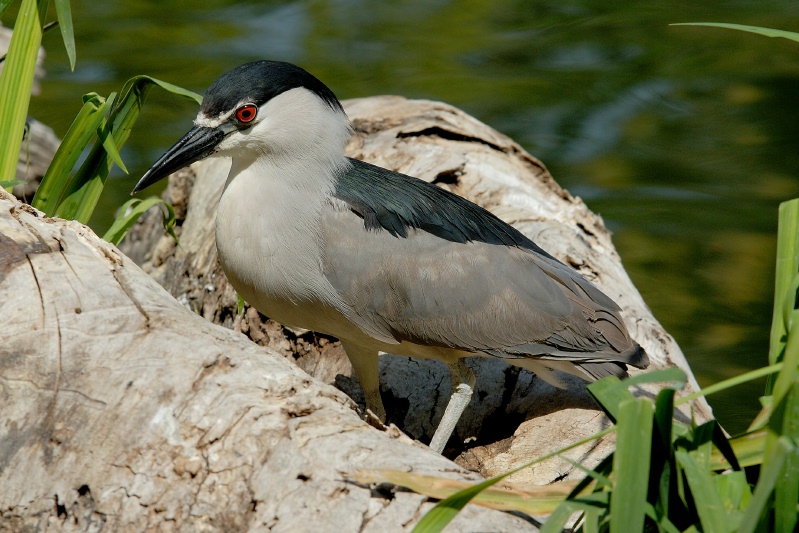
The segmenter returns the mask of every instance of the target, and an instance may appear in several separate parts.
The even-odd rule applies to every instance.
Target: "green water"
[[[799,44],[720,29],[667,26],[670,22],[701,21],[735,22],[799,31],[799,3],[786,1],[736,2],[568,1],[391,1],[278,2],[81,0],[72,2],[78,48],[77,70],[70,73],[57,31],[45,36],[47,76],[30,112],[63,136],[85,92],[109,93],[134,74],[148,74],[200,92],[220,73],[245,61],[268,58],[297,62],[321,78],[342,98],[391,93],[450,102],[517,140],[546,163],[557,180],[604,217],[627,269],[656,316],[681,345],[703,386],[765,364],[771,309],[777,205],[799,195],[799,151],[796,144],[799,107]],[[143,171],[186,130],[197,110],[193,104],[153,91],[135,132],[122,152],[132,176],[115,175],[93,226],[101,231]],[[710,398],[719,419],[732,433],[743,429],[757,411],[762,382]],[[8,11],[2,22],[10,27],[15,13]]]

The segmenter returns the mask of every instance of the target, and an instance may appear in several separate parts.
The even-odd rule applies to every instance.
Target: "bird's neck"
[[[271,232],[282,231],[288,234],[315,231],[318,224],[320,211],[329,199],[341,174],[351,165],[340,151],[337,155],[330,154],[326,157],[305,157],[298,159],[263,157],[253,160],[242,158],[233,158],[231,169],[220,204],[220,210],[227,209],[237,211],[239,217],[246,216],[251,219],[249,223],[265,225]],[[218,216],[219,223],[229,219],[223,216]]]
[[[313,297],[314,280],[323,280],[321,273],[321,212],[327,205],[338,177],[350,164],[341,152],[337,158],[315,158],[295,160],[263,158],[251,162],[234,157],[227,186],[220,201],[216,224],[217,247],[222,264],[237,291],[251,303],[266,295],[277,298]]]

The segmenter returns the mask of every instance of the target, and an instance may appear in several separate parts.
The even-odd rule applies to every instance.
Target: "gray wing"
[[[363,219],[350,210],[340,207],[325,212],[322,228],[324,245],[323,266],[326,277],[345,302],[354,322],[368,325],[367,329],[388,334],[395,340],[481,352],[502,357],[538,357],[597,362],[612,361],[629,362],[639,348],[630,338],[618,314],[618,306],[578,274],[550,257],[522,247],[476,241],[454,242],[420,229],[409,228],[404,236],[379,229],[366,230]]]

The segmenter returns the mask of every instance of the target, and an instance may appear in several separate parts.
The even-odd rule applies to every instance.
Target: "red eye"
[[[248,123],[252,121],[257,115],[258,109],[256,105],[252,104],[246,104],[239,107],[236,111],[236,117],[240,122],[244,123]]]

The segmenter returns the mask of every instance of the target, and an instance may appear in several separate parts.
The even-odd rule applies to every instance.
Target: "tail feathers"
[[[581,363],[575,366],[577,366],[592,378],[592,381],[601,379],[608,376],[615,376],[622,380],[628,376],[626,365],[622,363],[610,362],[606,362],[604,363]]]
[[[565,388],[566,384],[558,377],[558,372],[568,373],[590,382],[612,375],[622,379],[628,376],[627,371],[627,364],[640,368],[646,368],[649,363],[649,359],[644,349],[634,342],[633,347],[622,353],[606,354],[608,353],[593,354],[593,358],[589,359],[592,354],[584,354],[584,359],[580,360],[576,352],[564,352],[552,353],[536,357],[510,357],[506,354],[501,354],[486,352],[502,358],[510,364],[526,369],[535,373],[545,381],[558,388]],[[614,360],[607,360],[612,356]]]
[[[645,350],[640,345],[635,344],[628,354],[623,354],[619,357],[623,362],[616,361],[575,363],[577,366],[592,378],[596,380],[612,375],[622,379],[628,376],[627,371],[627,364],[639,368],[646,368],[649,364],[649,358]]]
[[[649,366],[650,362],[648,355],[644,349],[636,343],[634,345],[634,350],[627,358],[626,363],[631,365],[637,368],[643,369]]]

